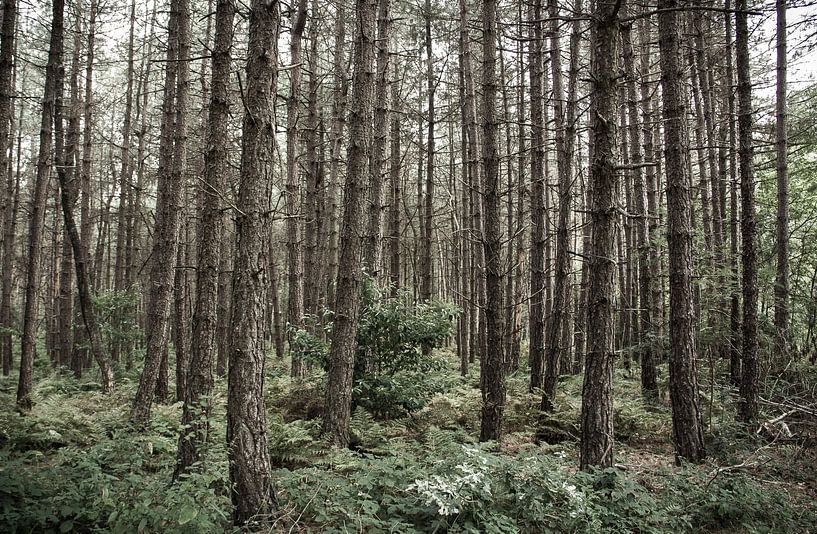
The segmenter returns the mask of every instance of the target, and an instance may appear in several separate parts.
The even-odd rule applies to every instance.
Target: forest
[[[0,532],[655,533],[805,533],[817,531],[817,5],[803,0],[0,0]]]

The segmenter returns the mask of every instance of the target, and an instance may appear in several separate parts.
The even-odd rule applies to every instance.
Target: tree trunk
[[[592,93],[594,97],[591,114],[591,141],[593,148],[590,169],[591,246],[589,264],[587,354],[582,396],[582,435],[580,451],[580,466],[584,471],[592,466],[611,467],[613,462],[613,394],[612,390],[613,370],[613,280],[615,272],[615,239],[617,175],[615,170],[616,130],[616,78],[618,51],[618,11],[620,4],[597,0],[593,20],[593,49],[591,65]]]
[[[227,147],[229,112],[229,87],[233,25],[235,8],[233,0],[218,0],[216,8],[215,39],[213,50],[211,96],[208,109],[204,178],[200,191],[201,217],[197,236],[199,247],[195,302],[192,320],[192,340],[182,416],[183,431],[180,435],[176,473],[180,474],[201,459],[202,451],[209,439],[209,415],[211,407],[210,395],[213,387],[213,365],[215,356],[220,258],[224,220],[222,197],[225,189],[225,177],[229,162]]]
[[[363,255],[364,267],[371,276],[377,279],[381,269],[382,209],[383,166],[385,157],[386,140],[388,135],[389,89],[388,71],[389,59],[389,43],[391,22],[389,18],[390,0],[380,0],[378,11],[377,61],[375,87],[375,107],[372,152],[369,165],[371,181],[368,197],[368,220]]]
[[[356,30],[349,147],[347,160],[348,166],[344,196],[344,211],[340,239],[340,251],[334,308],[335,316],[329,360],[325,430],[329,433],[332,444],[336,447],[345,448],[349,443],[349,421],[351,413],[353,371],[356,348],[356,338],[360,306],[361,272],[361,238],[363,227],[363,194],[369,182],[365,179],[368,163],[373,107],[375,40],[375,20],[376,2],[372,0],[356,0],[355,9],[358,22]]]
[[[21,360],[16,401],[18,410],[23,413],[29,413],[32,407],[31,392],[33,385],[33,372],[38,314],[38,295],[41,273],[41,251],[48,179],[52,163],[51,159],[53,143],[52,133],[55,105],[56,86],[63,59],[64,7],[64,0],[53,0],[52,5],[52,22],[47,66],[44,85],[36,176],[34,181],[32,203],[29,216],[28,255],[26,267],[26,285],[21,346]]]
[[[278,55],[279,7],[277,1],[253,0],[250,10],[246,99],[246,112],[244,116],[240,183],[237,204],[236,224],[237,244],[233,281],[232,331],[228,385],[227,438],[232,489],[233,519],[235,524],[242,525],[251,520],[264,521],[278,510],[271,476],[266,431],[266,412],[263,392],[265,363],[263,311],[267,260],[265,254],[263,237],[268,220],[267,200],[274,169],[275,134],[274,107]]]
[[[499,157],[497,137],[496,99],[497,93],[496,65],[497,41],[496,0],[485,0],[482,5],[483,39],[482,47],[483,57],[482,148],[484,175],[483,197],[485,210],[484,267],[486,279],[486,301],[485,312],[486,334],[486,351],[481,369],[482,411],[481,420],[480,441],[500,440],[505,396],[502,337],[501,234],[499,212]]]
[[[695,319],[693,310],[692,241],[691,223],[692,217],[691,181],[684,160],[687,145],[684,102],[682,98],[682,72],[677,6],[677,0],[661,0],[658,8],[665,11],[659,14],[659,39],[664,127],[664,154],[666,163],[668,220],[667,237],[669,251],[670,317],[670,355],[669,368],[670,390],[673,413],[673,433],[677,459],[699,463],[705,456],[698,401],[695,331]]]
[[[300,199],[299,177],[297,164],[298,124],[300,108],[301,58],[302,37],[307,17],[307,0],[299,0],[293,16],[290,45],[290,90],[287,103],[286,146],[286,168],[287,174],[285,191],[287,220],[286,224],[287,240],[288,306],[288,322],[291,328],[298,328],[302,325],[303,307],[303,284],[301,248],[299,238],[299,221],[300,215],[298,206]],[[306,363],[294,355],[291,350],[292,338],[290,337],[290,352],[292,356],[291,369],[291,377],[303,377],[306,372]]]
[[[776,0],[777,24],[776,47],[777,51],[776,122],[775,126],[776,144],[777,222],[776,226],[777,270],[775,285],[775,309],[774,322],[777,333],[777,347],[779,356],[784,357],[788,354],[790,340],[789,327],[789,232],[788,179],[787,94],[787,24],[786,19],[787,9],[785,0]],[[781,357],[780,364],[786,363]]]
[[[736,5],[736,55],[738,114],[738,155],[740,167],[741,215],[740,219],[742,254],[743,320],[742,325],[742,363],[740,387],[741,403],[739,409],[740,420],[748,424],[754,423],[758,417],[758,392],[757,388],[758,372],[757,354],[758,350],[758,289],[757,285],[758,269],[753,161],[752,126],[752,98],[749,53],[749,37],[747,7],[747,0],[737,0]]]
[[[545,411],[552,411],[560,368],[560,357],[566,348],[560,346],[562,328],[566,325],[565,309],[569,298],[569,258],[568,227],[570,223],[570,206],[572,191],[572,170],[569,163],[570,157],[567,150],[565,129],[567,120],[564,109],[564,93],[562,80],[561,55],[558,21],[559,10],[555,0],[548,0],[549,15],[551,19],[550,38],[550,57],[556,138],[558,189],[559,200],[556,239],[556,254],[554,299],[547,335],[546,369],[541,407]]]
[[[529,9],[529,17],[533,25],[533,38],[529,43],[531,122],[531,245],[530,253],[531,261],[529,325],[529,357],[531,377],[530,384],[531,389],[543,387],[544,378],[545,346],[544,334],[545,320],[544,308],[545,286],[545,222],[546,214],[544,202],[545,191],[543,163],[544,157],[544,132],[542,78],[543,74],[542,57],[542,7],[541,0],[535,0]]]
[[[633,167],[632,174],[634,188],[633,192],[636,221],[636,235],[638,255],[638,283],[640,334],[638,356],[641,368],[641,386],[644,397],[649,400],[656,400],[658,395],[657,374],[653,350],[654,344],[654,336],[651,313],[652,309],[651,294],[652,283],[650,266],[651,258],[650,238],[643,170],[641,166],[644,162],[642,142],[642,125],[639,120],[638,97],[636,90],[636,77],[634,67],[635,62],[631,34],[631,23],[622,27],[623,58],[625,70],[627,98],[627,109],[629,121],[630,155],[630,162]],[[642,43],[645,47],[649,48],[649,43]]]
[[[165,383],[162,378],[166,365],[169,325],[180,220],[180,208],[185,151],[186,131],[186,110],[188,86],[190,43],[190,16],[188,0],[171,0],[167,57],[158,176],[158,191],[148,300],[147,341],[144,366],[131,415],[133,421],[142,424],[148,421],[157,386]]]

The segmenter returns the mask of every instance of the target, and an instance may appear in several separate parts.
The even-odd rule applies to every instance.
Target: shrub
[[[441,345],[452,334],[454,321],[459,309],[441,301],[413,304],[407,294],[401,293],[395,298],[386,298],[386,289],[376,287],[370,278],[366,278],[362,294],[363,300],[357,335],[357,344],[353,380],[353,402],[383,417],[392,417],[416,411],[424,407],[430,397],[441,390],[442,383],[429,377],[431,371],[440,370],[444,363],[431,355],[431,350]],[[297,329],[292,334],[292,351],[296,356],[324,367],[328,367],[329,345],[319,336],[305,329]]]

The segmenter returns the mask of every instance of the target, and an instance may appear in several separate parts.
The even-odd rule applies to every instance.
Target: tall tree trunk
[[[632,174],[634,188],[633,192],[636,221],[636,235],[638,255],[638,302],[640,326],[640,336],[638,353],[641,369],[641,382],[642,394],[649,400],[656,400],[658,395],[657,374],[653,350],[654,344],[653,339],[651,289],[652,285],[650,265],[650,238],[643,169],[644,159],[642,143],[642,125],[639,120],[638,97],[636,90],[635,60],[633,50],[631,24],[626,24],[622,29],[623,58],[625,70],[630,144],[630,162],[633,167]],[[648,43],[641,43],[648,47]],[[643,77],[647,73],[640,73]]]
[[[692,218],[691,179],[686,173],[684,154],[687,149],[686,118],[681,86],[682,78],[677,0],[662,0],[659,4],[659,39],[664,127],[664,154],[666,163],[668,220],[667,237],[669,251],[670,319],[670,353],[669,368],[670,390],[673,413],[673,433],[677,458],[693,462],[701,462],[705,454],[698,402],[697,372],[696,367],[695,319],[693,311],[692,243],[691,222]]]
[[[399,87],[398,83],[391,83],[391,108],[392,106],[390,133],[390,184],[391,188],[389,212],[389,241],[390,263],[389,274],[394,296],[400,287],[401,279],[401,219],[400,215],[403,199],[401,193],[401,159],[402,155],[401,140],[401,113],[399,109]],[[396,63],[393,63],[393,71],[397,72]]]
[[[246,112],[244,116],[240,183],[236,211],[237,246],[233,279],[233,314],[231,320],[232,337],[230,355],[228,386],[227,435],[234,524],[242,525],[253,519],[263,521],[278,510],[271,476],[266,431],[266,412],[263,389],[265,360],[263,319],[264,315],[267,259],[264,248],[264,235],[268,220],[267,200],[274,169],[275,132],[274,107],[278,57],[279,7],[277,1],[253,0],[250,10],[246,100]]]
[[[339,2],[336,8],[334,36],[333,77],[333,88],[331,109],[332,123],[330,134],[330,168],[329,181],[327,189],[328,209],[327,219],[329,227],[328,231],[326,283],[326,301],[329,306],[334,305],[335,297],[335,284],[338,265],[338,188],[342,163],[342,147],[346,116],[346,99],[348,88],[346,72],[347,68],[345,57],[345,34],[346,25],[345,2]]]
[[[288,322],[291,328],[298,328],[302,325],[303,307],[303,279],[301,247],[299,239],[299,220],[301,215],[299,208],[300,197],[299,176],[297,163],[298,125],[300,110],[301,58],[302,38],[307,16],[307,0],[299,0],[293,16],[290,45],[290,89],[287,101],[286,148],[286,212],[288,292]],[[292,352],[292,340],[290,336],[291,370],[291,377],[303,377],[306,372],[306,363]]]
[[[8,152],[10,129],[13,117],[13,104],[12,100],[15,92],[13,70],[15,47],[17,15],[17,0],[3,0],[2,5],[3,20],[0,29],[0,36],[3,40],[0,44],[0,175],[4,176],[9,164]]]
[[[776,143],[777,221],[776,227],[777,269],[775,284],[775,309],[774,322],[777,333],[778,355],[785,356],[788,352],[790,340],[789,327],[789,238],[788,174],[787,97],[787,9],[785,0],[776,0],[777,24],[776,46],[777,52],[776,123],[775,127]]]
[[[100,380],[103,393],[109,393],[114,388],[114,376],[108,355],[104,352],[101,333],[99,329],[91,298],[89,274],[86,269],[87,255],[80,242],[80,235],[73,216],[73,208],[75,201],[69,179],[64,157],[63,123],[62,110],[63,70],[59,67],[55,82],[54,119],[54,136],[55,154],[54,161],[59,184],[64,225],[73,254],[72,255],[75,265],[80,310],[90,345],[93,358],[97,361],[100,369]],[[59,59],[63,56],[61,49]]]
[[[7,176],[8,205],[4,214],[3,230],[2,285],[2,297],[0,297],[0,326],[3,330],[0,334],[0,349],[2,360],[3,377],[11,374],[13,363],[13,340],[11,332],[14,327],[11,316],[11,307],[13,288],[13,276],[15,253],[16,228],[20,202],[22,130],[21,126],[24,106],[19,106],[19,117],[17,121],[17,143],[16,172],[12,172],[11,164],[8,165]]]
[[[543,387],[544,378],[545,346],[544,334],[545,320],[544,308],[545,286],[545,217],[547,216],[544,203],[545,190],[543,165],[544,157],[544,132],[542,78],[543,74],[542,57],[542,0],[535,0],[529,8],[529,18],[533,25],[533,38],[529,43],[531,122],[531,246],[530,252],[531,261],[529,324],[529,357],[531,376],[530,389]]]
[[[373,278],[379,277],[381,261],[382,213],[383,166],[385,158],[386,141],[388,133],[389,91],[388,68],[389,64],[390,14],[390,0],[380,0],[378,10],[377,64],[376,69],[374,126],[372,148],[369,166],[371,185],[368,195],[368,219],[363,254],[364,267]]]
[[[130,225],[129,218],[131,214],[129,207],[133,187],[131,183],[133,167],[130,157],[132,122],[134,71],[134,54],[136,7],[136,1],[132,0],[131,5],[127,71],[127,84],[125,98],[125,107],[122,130],[121,165],[119,177],[119,188],[120,194],[117,221],[116,261],[114,272],[114,289],[118,294],[125,290],[127,286],[126,274],[127,264],[127,229]],[[120,353],[123,348],[128,352],[131,347],[123,346],[121,339],[114,339],[112,349],[112,360],[118,362],[120,358]],[[120,329],[124,325],[124,314],[129,310],[118,309],[114,318]],[[130,361],[131,356],[127,354],[125,360]]]
[[[180,221],[180,209],[186,138],[185,130],[189,67],[190,41],[190,16],[188,0],[171,0],[162,124],[161,128],[159,166],[157,173],[159,183],[150,274],[150,288],[148,298],[147,342],[144,366],[131,415],[132,420],[141,424],[147,422],[158,385],[164,383],[161,377],[166,363],[170,314],[174,283],[174,269],[177,250]]]
[[[482,410],[481,418],[480,441],[500,440],[502,420],[505,399],[502,336],[501,238],[499,211],[499,161],[496,108],[497,84],[496,73],[497,39],[496,0],[485,0],[482,5],[483,40],[482,45],[483,58],[482,149],[484,174],[483,193],[485,211],[484,266],[486,281],[486,304],[485,308],[486,336],[486,349],[481,370]]]
[[[345,448],[349,443],[349,421],[351,413],[353,372],[356,347],[357,324],[360,310],[361,268],[361,238],[363,227],[363,194],[368,184],[365,178],[369,155],[369,140],[372,129],[374,74],[376,1],[372,0],[356,0],[355,9],[357,22],[354,57],[354,67],[350,121],[350,136],[347,161],[348,167],[344,192],[344,211],[340,239],[340,251],[334,308],[335,316],[329,360],[325,430],[329,433],[332,444],[336,447]]]
[[[558,190],[559,199],[556,238],[556,256],[554,298],[547,335],[546,369],[541,408],[546,411],[552,410],[560,368],[560,357],[566,348],[560,346],[562,328],[566,325],[565,309],[569,294],[569,256],[568,229],[570,222],[570,204],[572,192],[572,170],[569,163],[570,157],[567,150],[565,129],[567,119],[564,108],[564,93],[562,79],[561,52],[558,17],[559,11],[556,0],[548,0],[548,9],[551,20],[550,35],[550,58],[556,139]]]
[[[754,423],[758,417],[758,392],[757,388],[758,370],[757,356],[758,348],[758,312],[757,308],[758,294],[757,279],[758,275],[757,242],[753,162],[752,125],[753,126],[751,81],[749,55],[749,38],[747,4],[747,0],[737,0],[736,5],[736,55],[738,114],[738,155],[740,167],[742,268],[743,309],[742,335],[742,363],[740,388],[741,402],[739,409],[740,419],[746,423]]]
[[[597,0],[593,18],[593,46],[591,66],[592,92],[595,97],[591,114],[591,141],[593,148],[590,169],[591,248],[589,252],[588,323],[587,335],[588,346],[582,396],[582,434],[580,452],[580,465],[583,470],[592,466],[611,467],[613,462],[613,394],[612,390],[613,370],[613,279],[615,272],[615,239],[617,174],[615,169],[616,129],[616,89],[615,82],[618,54],[618,15],[619,3]]]
[[[435,162],[435,129],[436,125],[435,108],[436,82],[435,76],[431,30],[432,17],[430,0],[426,0],[424,11],[425,25],[426,79],[427,84],[428,110],[427,118],[428,126],[428,133],[425,181],[424,208],[421,241],[420,274],[420,300],[425,301],[430,300],[433,292],[433,266],[432,262],[434,205],[434,184]]]
[[[732,383],[736,386],[740,385],[741,373],[741,348],[742,342],[740,308],[740,287],[738,259],[739,243],[739,224],[737,161],[735,115],[734,73],[732,57],[733,39],[732,16],[727,12],[724,16],[724,25],[726,45],[726,79],[723,89],[725,93],[724,98],[727,110],[728,136],[728,148],[730,183],[730,297],[730,331],[731,337],[729,345],[730,375]],[[725,0],[725,9],[729,10],[731,6],[730,0]],[[721,137],[727,137],[725,131]]]
[[[53,0],[52,5],[52,22],[49,48],[44,85],[36,175],[33,188],[32,204],[29,215],[28,255],[26,267],[26,285],[21,344],[21,360],[16,400],[17,408],[23,413],[29,413],[32,407],[31,393],[33,386],[33,372],[38,314],[38,296],[41,274],[41,251],[48,179],[52,164],[53,126],[57,80],[59,76],[63,58],[64,0]]]

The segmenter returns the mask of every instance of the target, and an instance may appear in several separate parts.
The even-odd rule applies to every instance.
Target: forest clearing
[[[817,532],[817,107],[817,10],[811,1],[655,0],[290,0],[52,0],[46,3],[1,0],[0,36],[0,532],[655,533],[704,532]]]

